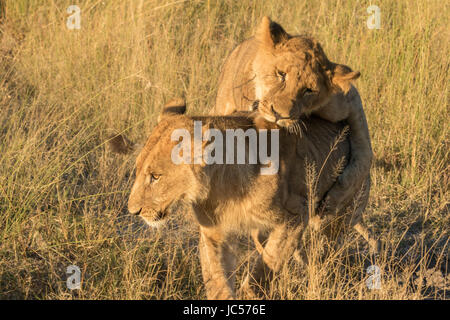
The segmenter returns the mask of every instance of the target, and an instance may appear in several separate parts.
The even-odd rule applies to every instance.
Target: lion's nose
[[[134,207],[129,205],[128,207],[128,211],[132,214],[135,215],[139,215],[141,213],[142,209],[143,208],[138,207]]]
[[[288,115],[287,117],[283,116],[274,109],[273,105],[271,105],[271,111],[273,115],[275,118],[275,120],[276,124],[279,120],[290,119],[290,118]]]

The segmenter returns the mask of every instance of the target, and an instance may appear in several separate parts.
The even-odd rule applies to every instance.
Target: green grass
[[[213,107],[220,68],[227,54],[241,41],[251,36],[262,15],[268,15],[283,25],[288,32],[313,34],[320,42],[331,60],[347,64],[363,74],[357,85],[363,100],[369,124],[375,156],[372,177],[371,199],[364,220],[383,240],[383,250],[377,263],[383,270],[382,290],[368,290],[365,285],[367,261],[366,252],[351,234],[343,250],[303,268],[290,264],[285,267],[275,282],[271,297],[287,299],[413,299],[446,297],[449,286],[448,264],[449,188],[449,54],[449,4],[439,0],[403,1],[388,0],[379,3],[381,11],[381,30],[369,30],[366,25],[368,1],[93,1],[78,1],[81,11],[81,30],[68,30],[66,25],[68,1],[5,0],[0,28],[0,298],[55,299],[166,299],[205,298],[196,246],[196,230],[189,215],[180,216],[166,229],[159,231],[148,230],[138,219],[127,215],[126,204],[133,178],[134,157],[113,155],[105,145],[111,132],[123,132],[135,141],[144,142],[154,124],[161,106],[170,98],[185,94],[191,113],[206,113]],[[66,266],[77,264],[82,270],[82,290],[69,291],[66,286]],[[248,259],[244,255],[241,259],[243,266]]]

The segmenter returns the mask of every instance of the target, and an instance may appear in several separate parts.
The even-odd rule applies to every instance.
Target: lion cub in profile
[[[227,114],[249,108],[251,101],[255,101],[252,106],[266,120],[295,133],[308,134],[306,130],[302,130],[301,117],[314,115],[331,122],[346,121],[350,128],[351,159],[325,198],[324,203],[328,211],[338,211],[350,194],[354,192],[369,173],[372,159],[372,152],[368,128],[361,100],[357,91],[352,85],[352,81],[358,79],[360,74],[347,66],[329,61],[322,48],[316,40],[307,36],[293,36],[286,33],[280,25],[271,21],[269,17],[264,17],[254,37],[243,42],[228,57],[223,69],[219,84],[215,113]],[[295,208],[302,200],[290,198],[286,208],[297,212]]]

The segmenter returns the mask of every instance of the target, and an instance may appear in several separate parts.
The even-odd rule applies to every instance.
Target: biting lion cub
[[[360,97],[352,82],[361,76],[359,72],[353,71],[347,66],[329,61],[322,48],[316,40],[306,36],[293,36],[286,33],[280,25],[264,17],[254,37],[245,41],[235,48],[225,62],[220,78],[216,105],[211,113],[218,114],[230,114],[236,111],[255,109],[267,120],[287,129],[291,132],[302,133],[302,116],[316,115],[323,119],[335,123],[345,119],[350,128],[351,159],[332,187],[328,192],[324,202],[328,210],[339,211],[342,205],[342,200],[353,194],[369,172],[372,159],[372,152],[368,128]]]

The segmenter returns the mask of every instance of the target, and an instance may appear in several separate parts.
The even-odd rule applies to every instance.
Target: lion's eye
[[[286,73],[278,70],[277,72],[277,76],[281,79],[280,80],[284,82],[286,78]]]
[[[308,95],[314,93],[314,91],[312,89],[308,88],[305,89],[303,94],[306,95]]]
[[[150,183],[152,183],[159,180],[161,176],[160,174],[156,174],[152,173],[151,175],[150,173]]]
[[[147,173],[145,180],[145,184],[148,185],[150,185],[155,182],[159,180],[161,176],[160,174],[151,173]]]

